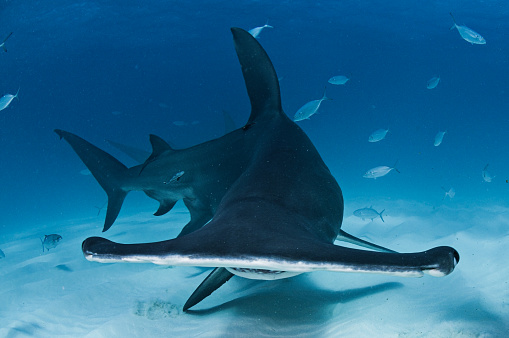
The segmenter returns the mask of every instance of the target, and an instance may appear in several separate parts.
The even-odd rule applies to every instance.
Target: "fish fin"
[[[2,49],[3,47],[4,52],[7,52],[7,48],[6,48],[5,44],[2,44]]]
[[[380,217],[383,222],[385,222],[382,216],[382,214],[385,210],[386,209],[382,210],[379,214]]]
[[[153,134],[150,134],[149,137],[152,148],[152,152],[150,155],[143,164],[143,165],[140,170],[139,175],[141,175],[141,174],[147,165],[155,160],[163,153],[167,151],[175,151],[171,148],[169,144],[161,138]]]
[[[208,208],[199,205],[197,206],[194,202],[194,200],[184,199],[183,201],[187,208],[190,214],[191,220],[186,224],[177,237],[181,237],[197,230],[207,223],[210,219],[211,220],[214,214],[212,210]]]
[[[10,32],[8,36],[4,39],[2,43],[4,43],[10,38],[13,33],[14,32]]]
[[[251,113],[247,124],[251,124],[257,120],[264,119],[271,119],[277,116],[286,117],[282,110],[279,83],[275,70],[267,54],[258,41],[249,33],[242,28],[231,28],[233,36],[235,48],[241,67],[246,87],[251,104]]]
[[[452,27],[449,29],[451,30],[457,27],[457,24],[455,19],[451,11],[450,13],[449,13],[452,18],[454,23]]]
[[[215,268],[205,279],[197,288],[192,294],[186,302],[182,310],[185,311],[197,304],[210,295],[216,290],[224,284],[234,275],[225,268]]]
[[[322,101],[325,100],[333,100],[333,99],[326,96],[326,87],[325,85],[323,95],[321,99]]]
[[[160,216],[165,214],[171,210],[173,208],[177,201],[167,200],[162,200],[161,202],[160,200],[160,205],[158,209],[154,214],[154,216]]]
[[[108,198],[108,203],[103,232],[108,230],[112,226],[118,215],[124,200],[127,194],[130,190],[124,190],[124,182],[127,178],[127,168],[112,156],[85,140],[71,133],[58,129],[54,129],[55,133],[68,142],[107,194]]]
[[[173,150],[173,149],[166,141],[159,137],[153,134],[150,134],[149,139],[150,137],[150,141],[153,150],[152,155],[156,154],[157,155],[169,150]]]
[[[393,167],[393,168],[396,172],[400,173],[400,171],[396,168],[398,167],[396,167],[399,161],[399,158],[395,163]]]
[[[351,235],[340,229],[340,231],[338,235],[337,240],[346,242],[363,247],[373,250],[381,252],[396,253],[396,251],[391,250],[381,246],[374,244]]]

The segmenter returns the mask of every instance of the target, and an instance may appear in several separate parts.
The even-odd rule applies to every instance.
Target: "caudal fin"
[[[112,226],[118,215],[124,200],[129,190],[124,189],[124,183],[127,179],[127,168],[112,156],[83,139],[71,133],[55,128],[54,132],[67,141],[108,195],[108,203],[106,217],[104,225],[103,232],[108,230]]]

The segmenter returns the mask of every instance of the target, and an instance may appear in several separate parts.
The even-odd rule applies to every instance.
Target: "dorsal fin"
[[[251,104],[251,114],[248,123],[248,125],[260,119],[271,118],[277,114],[282,114],[280,91],[278,79],[274,68],[270,59],[263,48],[255,38],[245,30],[235,27],[231,29],[233,35],[235,48],[241,67],[247,90]]]
[[[163,152],[167,151],[168,150],[173,150],[169,144],[166,141],[159,137],[153,134],[150,134],[149,137],[152,148],[152,152],[151,156],[152,156],[156,155],[157,156]]]
[[[150,142],[152,147],[152,151],[151,155],[147,158],[140,170],[139,176],[142,173],[145,167],[159,157],[163,152],[170,151],[174,151],[166,141],[159,137],[153,134],[150,134],[149,137]]]

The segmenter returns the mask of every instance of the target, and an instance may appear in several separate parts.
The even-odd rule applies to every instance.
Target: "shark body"
[[[256,279],[274,279],[290,277],[305,272],[320,270],[351,272],[381,273],[409,277],[418,277],[426,273],[435,276],[444,276],[452,272],[459,259],[459,254],[452,247],[438,247],[422,252],[401,254],[361,240],[341,230],[343,215],[343,197],[339,186],[308,137],[282,110],[277,76],[269,58],[259,43],[247,32],[238,28],[232,28],[236,51],[240,62],[252,108],[249,120],[245,126],[222,137],[182,151],[174,151],[158,138],[151,136],[154,152],[143,165],[127,169],[110,157],[107,166],[103,157],[108,155],[77,136],[60,130],[55,131],[69,142],[109,195],[108,214],[104,226],[111,225],[118,214],[123,199],[129,190],[142,190],[161,204],[156,214],[161,214],[170,210],[177,199],[183,199],[191,214],[191,221],[177,238],[154,243],[122,244],[98,237],[87,238],[82,245],[83,253],[88,260],[102,262],[148,262],[165,265],[184,265],[216,268],[195,291],[183,308],[187,310],[209,295],[234,275]],[[338,238],[382,252],[353,249],[332,244]],[[165,182],[178,172],[184,172],[172,191]],[[211,196],[203,196],[204,191]]]

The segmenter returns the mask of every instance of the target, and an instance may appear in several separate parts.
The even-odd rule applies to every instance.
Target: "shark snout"
[[[459,254],[454,248],[450,247],[442,246],[430,250],[425,253],[428,257],[433,263],[429,265],[422,268],[422,271],[432,276],[439,277],[445,276],[451,273],[459,262],[460,258]]]

